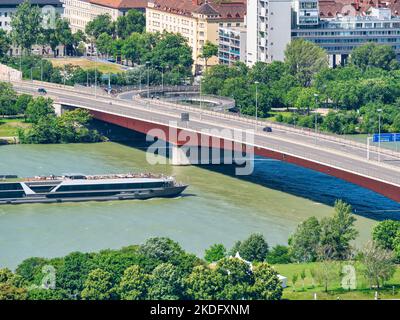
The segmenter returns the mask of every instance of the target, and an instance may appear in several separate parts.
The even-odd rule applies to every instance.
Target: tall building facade
[[[220,27],[219,31],[218,62],[219,64],[232,65],[238,61],[246,63],[246,40],[247,34],[245,28],[229,27]]]
[[[247,0],[247,59],[247,64],[251,66],[258,61],[266,62],[281,61],[284,59],[284,51],[291,38],[291,8],[292,0]]]
[[[203,46],[208,41],[214,44],[218,44],[220,27],[243,27],[246,10],[245,0],[233,0],[229,2],[198,0],[150,0],[146,10],[146,32],[161,32],[166,31],[180,34],[187,39],[188,44],[192,49],[192,55],[194,62],[194,74],[205,68],[206,62],[201,56]],[[218,57],[213,57],[207,61],[207,65],[214,65],[218,63]]]

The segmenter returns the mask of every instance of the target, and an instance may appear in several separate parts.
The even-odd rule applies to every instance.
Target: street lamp
[[[318,115],[316,111],[315,113],[315,144],[317,144],[317,115]],[[318,94],[314,93],[316,94],[314,94],[315,100],[316,110],[318,106]]]
[[[147,99],[151,98],[150,97],[150,93],[149,78],[149,68],[150,62],[148,61],[146,61],[147,73]]]
[[[378,162],[380,162],[380,157],[381,159],[380,155],[381,147],[381,117],[382,109],[377,109],[378,115],[378,137],[379,135],[378,144]]]
[[[166,67],[162,66],[162,91],[164,94],[164,68],[166,68],[167,70],[168,66],[169,65],[164,66]]]
[[[258,115],[258,86],[259,82],[257,81],[254,82],[256,86],[256,106],[255,121],[255,131],[257,131],[257,127]]]
[[[202,71],[199,71],[199,79],[200,77],[199,87],[200,103],[200,121],[202,118],[202,104],[203,100],[202,93],[202,81],[201,74],[202,76]]]

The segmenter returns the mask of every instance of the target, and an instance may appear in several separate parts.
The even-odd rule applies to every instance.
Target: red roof
[[[230,1],[218,0],[153,0],[150,2],[154,3],[154,8],[160,10],[182,15],[190,16],[194,13],[207,13],[214,14],[214,10],[218,15],[219,13],[219,18],[237,20],[243,20],[246,13],[246,0],[232,0]]]
[[[333,18],[338,14],[355,16],[353,15],[363,15],[372,7],[377,7],[390,8],[393,15],[400,15],[400,0],[319,0],[320,14],[321,18]]]
[[[146,8],[147,6],[148,1],[146,0],[89,0],[89,2],[95,4],[107,7],[118,9],[125,9]]]

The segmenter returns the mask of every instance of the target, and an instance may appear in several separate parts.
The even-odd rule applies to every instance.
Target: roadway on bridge
[[[337,142],[324,139],[319,134],[317,139],[311,134],[298,131],[294,132],[282,126],[274,126],[273,132],[262,132],[262,126],[258,126],[254,141],[256,146],[298,157],[376,179],[400,186],[400,163],[398,154],[381,154],[381,162],[377,162],[378,156],[376,150],[370,153],[371,161],[366,160],[366,148],[359,144],[353,145],[342,142]],[[183,106],[162,103],[156,100],[142,100],[125,101],[121,99],[111,98],[78,92],[71,89],[58,88],[53,85],[40,84],[26,82],[22,83],[15,83],[14,87],[17,91],[31,93],[37,92],[37,88],[44,87],[50,96],[57,97],[58,103],[85,108],[155,123],[169,125],[171,121],[176,122],[179,128],[200,132],[205,129],[214,129],[221,130],[225,128],[246,130],[255,128],[255,123],[220,114],[191,109],[189,122],[180,122],[180,113],[188,109]]]

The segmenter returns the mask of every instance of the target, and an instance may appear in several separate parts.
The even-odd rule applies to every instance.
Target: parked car
[[[263,131],[266,132],[272,132],[272,128],[268,126],[267,126],[263,128]]]
[[[38,88],[38,93],[43,94],[47,94],[47,93],[46,89],[42,88]]]

